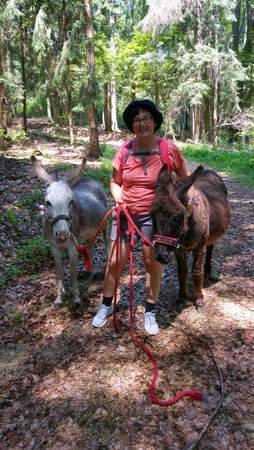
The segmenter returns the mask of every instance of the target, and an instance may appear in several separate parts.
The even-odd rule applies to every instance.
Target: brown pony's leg
[[[186,301],[188,298],[187,277],[188,273],[187,260],[187,252],[181,249],[176,251],[176,256],[178,269],[179,289],[179,301],[182,302]]]
[[[194,298],[195,304],[197,308],[200,307],[204,306],[202,290],[203,284],[203,271],[204,263],[205,249],[203,246],[202,248],[195,251],[193,251],[193,261],[192,274],[194,293]]]
[[[205,276],[210,279],[212,267],[211,269],[211,262],[213,249],[214,245],[212,244],[206,248],[206,254],[204,270]]]
[[[219,273],[212,269],[212,267],[211,263],[214,244],[210,244],[206,249],[206,256],[204,270],[205,273],[204,274],[206,279],[210,281],[219,281],[222,277]]]

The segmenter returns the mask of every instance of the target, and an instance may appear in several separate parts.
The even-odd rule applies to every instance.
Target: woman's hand
[[[121,182],[121,176],[119,172],[114,169],[113,172],[113,176],[110,183],[110,187],[111,193],[113,198],[116,203],[123,203],[122,195]]]
[[[111,191],[113,199],[114,199],[115,203],[123,203],[121,188],[119,185],[112,183],[111,184]]]

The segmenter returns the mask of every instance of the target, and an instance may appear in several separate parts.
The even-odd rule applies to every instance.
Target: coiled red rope
[[[135,237],[135,232],[139,235],[142,241],[146,245],[154,246],[153,244],[149,239],[145,237],[137,227],[127,209],[125,205],[119,204],[117,206],[110,209],[106,214],[103,220],[95,234],[89,242],[87,246],[89,248],[105,225],[108,218],[113,211],[116,211],[117,228],[116,251],[116,277],[114,297],[113,319],[115,331],[119,333],[122,321],[117,318],[116,308],[117,290],[120,278],[119,264],[120,242],[120,216],[122,212],[125,215],[128,221],[128,231],[130,234],[130,332],[133,343],[142,350],[147,355],[151,362],[153,367],[153,373],[150,384],[150,398],[152,403],[161,406],[168,406],[175,403],[184,397],[190,397],[191,399],[200,401],[203,399],[203,395],[199,392],[193,389],[191,390],[184,390],[173,397],[165,400],[158,399],[156,395],[156,381],[159,374],[157,362],[154,355],[145,345],[143,341],[136,336],[134,329],[134,310],[133,265],[133,253]]]

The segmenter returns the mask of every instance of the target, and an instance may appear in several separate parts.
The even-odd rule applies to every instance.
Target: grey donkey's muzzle
[[[62,229],[54,230],[55,237],[59,240],[64,241],[70,237],[71,235],[71,231],[69,226]],[[62,220],[64,220],[68,222],[71,222],[71,220],[69,216],[63,215],[58,215],[58,216],[51,218],[46,217],[48,221],[52,227],[58,222]]]

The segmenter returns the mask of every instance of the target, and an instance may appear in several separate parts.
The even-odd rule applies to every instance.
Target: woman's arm
[[[122,182],[122,177],[120,172],[115,169],[113,169],[113,173],[110,184],[110,190],[113,198],[116,203],[123,203],[122,196],[122,192],[121,188]]]

